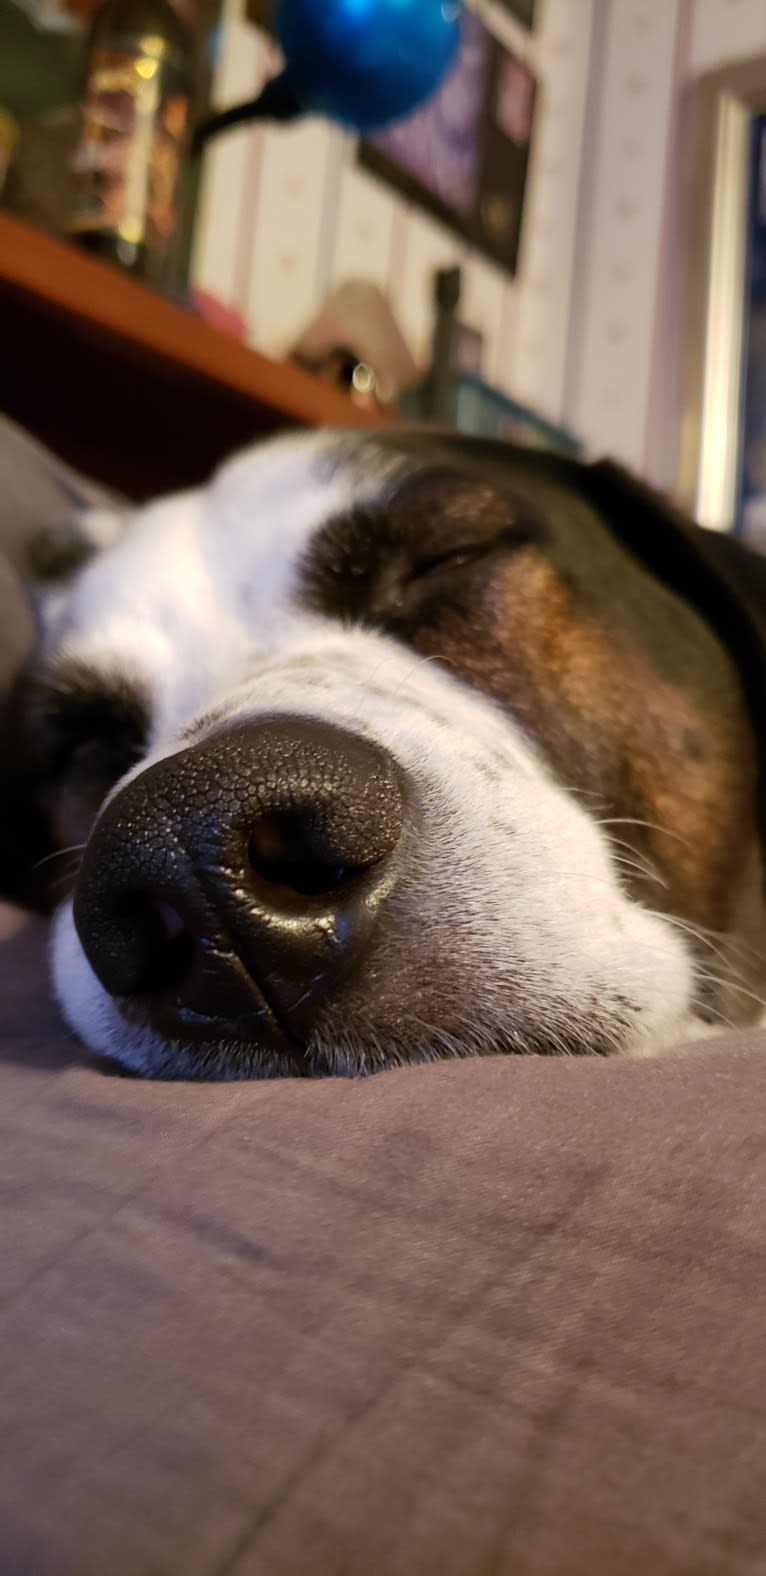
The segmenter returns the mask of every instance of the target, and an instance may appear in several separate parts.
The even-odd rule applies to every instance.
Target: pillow
[[[404,1069],[368,1079],[204,1085],[136,1082],[90,1060],[61,1028],[47,995],[44,926],[6,910],[0,968],[4,1004],[0,1056],[0,1166],[3,1175],[0,1569],[43,1576],[254,1573],[565,1576],[750,1576],[766,1564],[763,1446],[766,1370],[761,1288],[766,1237],[766,1035],[740,1032],[659,1062],[497,1058]]]
[[[10,419],[0,414],[0,550],[28,578],[36,578],[41,566],[40,535],[50,541],[58,534],[64,542],[70,542],[81,516],[89,510],[111,514],[124,508],[124,502],[114,493],[71,468]]]
[[[40,862],[52,850],[45,821],[30,791],[30,768],[19,712],[19,685],[38,633],[37,618],[28,587],[35,581],[51,581],[92,550],[94,539],[106,540],[117,525],[124,505],[115,495],[72,470],[9,419],[0,416],[0,760],[3,766],[0,811],[0,867],[3,893],[32,906],[45,902],[45,881]]]

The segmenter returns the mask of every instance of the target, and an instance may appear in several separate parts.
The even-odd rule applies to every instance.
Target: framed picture
[[[457,232],[462,238],[513,274],[517,265],[537,84],[529,68],[500,44],[475,14],[465,13],[458,59],[441,88],[415,113],[359,143],[360,162]]]
[[[687,215],[682,352],[679,493],[698,519],[715,529],[735,531],[766,550],[766,60],[766,56],[718,70],[703,77],[691,95],[687,125],[689,211]]]

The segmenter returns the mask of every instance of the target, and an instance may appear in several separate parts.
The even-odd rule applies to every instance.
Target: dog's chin
[[[355,1015],[353,1028],[328,1016],[304,1048],[294,1045],[284,1050],[236,1038],[230,1034],[197,1039],[193,1045],[165,1039],[139,1020],[131,1003],[121,1004],[104,990],[85,957],[73,922],[71,902],[57,912],[52,929],[51,962],[54,987],[61,1010],[72,1029],[90,1050],[132,1074],[155,1079],[236,1081],[282,1077],[359,1077],[402,1066],[489,1055],[657,1056],[685,1040],[705,1037],[712,1031],[692,1013],[685,1011],[682,991],[675,1011],[662,1023],[637,1025],[633,1019],[611,1015],[603,1020],[575,1021],[569,1033],[547,1033],[544,1025],[527,1022],[523,1026],[478,1020],[428,1028],[420,1021],[402,1016],[396,1028],[383,1031]]]

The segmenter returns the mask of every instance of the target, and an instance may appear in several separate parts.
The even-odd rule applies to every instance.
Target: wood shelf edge
[[[313,375],[287,363],[278,363],[226,336],[185,309],[168,301],[159,293],[72,246],[37,231],[15,217],[0,213],[0,294],[4,285],[50,310],[75,319],[134,354],[187,371],[238,394],[287,421],[309,425],[368,426],[386,424],[386,414],[360,409],[341,391]]]

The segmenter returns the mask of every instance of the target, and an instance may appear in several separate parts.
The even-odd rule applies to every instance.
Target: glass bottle
[[[68,226],[71,235],[90,250],[156,284],[167,283],[173,257],[173,245],[178,219],[179,185],[189,139],[196,53],[191,34],[168,0],[105,0],[94,18],[88,51],[81,134],[74,156],[78,190]]]

